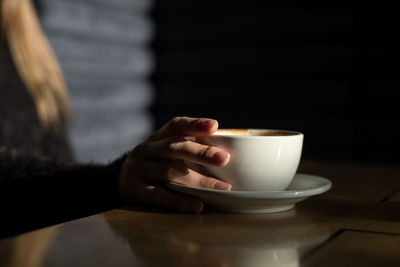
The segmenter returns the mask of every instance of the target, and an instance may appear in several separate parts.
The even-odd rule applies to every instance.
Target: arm
[[[0,148],[0,209],[2,214],[0,224],[0,230],[9,232],[15,230],[22,231],[85,216],[118,206],[119,202],[117,186],[117,182],[121,165],[124,160],[124,156],[108,165],[82,164],[81,165],[55,161],[50,159]]]
[[[202,212],[203,204],[198,200],[189,196],[172,192],[163,187],[166,182],[171,181],[190,186],[230,191],[231,185],[190,168],[185,162],[199,165],[224,166],[229,162],[230,154],[219,148],[200,144],[186,139],[187,136],[204,136],[212,134],[218,129],[218,123],[214,120],[183,117],[176,117],[142,143],[124,156],[108,165],[80,165],[57,162],[51,160],[0,149],[0,208],[4,218],[0,222],[0,231],[5,228],[1,224],[7,223],[12,226],[20,227],[29,222],[37,223],[33,227],[43,226],[43,219],[46,224],[51,224],[95,213],[118,206],[120,200],[127,204],[135,204],[139,203],[153,205],[185,212]]]

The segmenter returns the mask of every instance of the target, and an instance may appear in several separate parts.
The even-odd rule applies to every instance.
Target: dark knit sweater
[[[56,223],[84,216],[118,206],[117,187],[117,178],[123,157],[108,165],[76,164],[71,160],[71,153],[64,134],[49,134],[40,127],[33,100],[30,96],[17,72],[4,39],[0,37],[0,215],[0,237],[10,235]]]

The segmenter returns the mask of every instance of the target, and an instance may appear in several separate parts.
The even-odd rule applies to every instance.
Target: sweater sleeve
[[[55,161],[51,159],[20,153],[0,147],[0,208],[2,213],[0,223],[0,236],[21,232],[73,219],[86,216],[120,206],[117,187],[117,181],[122,163],[126,157],[123,156],[111,163],[103,165],[97,164],[77,164]]]

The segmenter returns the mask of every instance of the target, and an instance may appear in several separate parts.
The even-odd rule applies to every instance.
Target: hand
[[[184,138],[188,136],[207,136],[213,134],[218,128],[218,124],[216,120],[200,118],[176,117],[152,135],[143,143],[134,148],[129,154],[122,166],[121,173],[119,179],[119,187],[121,198],[128,203],[133,203],[137,202],[154,205],[186,212],[201,212],[203,208],[203,204],[198,200],[189,196],[171,192],[163,187],[166,182],[171,181],[185,185],[196,187],[223,190],[231,190],[231,185],[217,179],[206,176],[188,167],[185,163],[192,164],[219,166],[224,166],[229,163],[230,154],[221,149],[216,147],[200,144]]]

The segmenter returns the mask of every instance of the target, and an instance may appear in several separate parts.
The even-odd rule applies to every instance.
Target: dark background
[[[222,1],[200,0],[185,1],[171,0],[155,1],[154,16],[156,28],[154,47],[157,65],[153,78],[156,90],[156,99],[153,106],[157,129],[174,116],[210,117],[217,119],[223,128],[237,127],[242,128],[268,128],[297,130],[305,133],[304,157],[351,161],[365,161],[398,163],[400,159],[399,80],[399,63],[400,57],[398,36],[400,23],[400,13],[395,9],[367,8],[295,7],[300,1]]]

